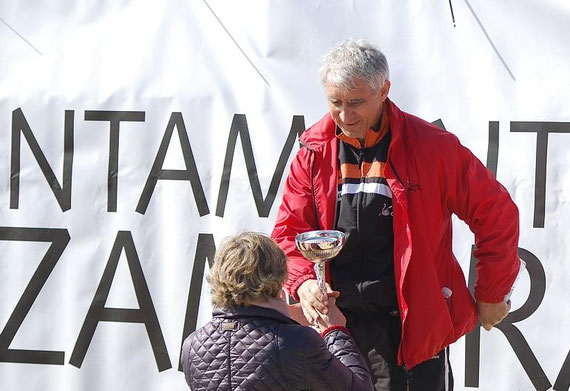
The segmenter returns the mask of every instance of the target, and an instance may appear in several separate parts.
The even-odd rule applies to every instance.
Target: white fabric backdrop
[[[480,332],[480,359],[463,338],[451,348],[457,391],[477,386],[482,390],[568,390],[570,375],[569,243],[570,223],[570,74],[567,67],[570,62],[570,4],[565,0],[519,1],[453,0],[454,28],[449,1],[224,1],[220,0],[168,1],[1,1],[0,5],[0,348],[0,390],[187,390],[177,363],[184,329],[208,321],[211,311],[206,284],[201,285],[200,266],[223,237],[244,230],[271,232],[289,162],[298,148],[296,142],[289,154],[286,142],[295,115],[308,127],[327,110],[317,71],[319,56],[347,37],[365,37],[386,53],[391,67],[391,99],[403,109],[430,121],[439,120],[485,163],[489,149],[489,129],[498,129],[497,178],[506,186],[519,208],[523,257],[535,259],[532,280],[526,272],[513,295],[513,311],[526,304],[523,318],[505,331]],[[469,270],[472,233],[457,220],[454,247],[466,274]],[[242,147],[250,145],[265,208],[256,206]],[[233,158],[226,151],[233,130],[240,130]],[[282,150],[285,173],[274,175]],[[40,166],[53,170],[51,186]],[[161,176],[151,191],[152,173]]]

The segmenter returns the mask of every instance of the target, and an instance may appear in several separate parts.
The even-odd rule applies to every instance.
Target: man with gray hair
[[[324,56],[320,72],[328,101],[329,113],[302,134],[300,150],[292,163],[272,236],[287,255],[289,275],[285,286],[292,296],[301,303],[305,317],[312,322],[327,312],[327,296],[318,288],[311,262],[303,258],[294,244],[297,233],[320,229],[335,229],[346,233],[346,243],[337,257],[327,264],[326,277],[329,296],[340,294],[336,303],[347,318],[347,325],[369,366],[377,390],[452,390],[453,382],[448,355],[448,346],[475,327],[478,320],[488,331],[508,314],[510,303],[506,298],[519,271],[518,244],[518,210],[505,189],[469,150],[452,134],[401,110],[387,98],[390,88],[388,63],[380,50],[364,40],[347,40]],[[464,274],[452,251],[452,217],[453,213],[467,223],[475,235],[476,280],[474,298],[467,287]]]

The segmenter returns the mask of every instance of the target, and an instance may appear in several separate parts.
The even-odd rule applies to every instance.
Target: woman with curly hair
[[[214,308],[212,321],[194,332],[185,341],[183,347],[182,362],[186,380],[192,390],[373,390],[370,375],[364,360],[345,326],[346,320],[335,304],[336,292],[330,293],[328,314],[321,316],[316,330],[298,323],[291,318],[290,308],[282,298],[282,286],[287,277],[286,255],[267,235],[247,232],[226,239],[217,252],[208,280],[211,287],[211,297]]]

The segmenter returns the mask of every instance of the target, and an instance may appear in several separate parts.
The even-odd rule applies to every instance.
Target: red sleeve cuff
[[[327,334],[335,330],[340,330],[344,332],[349,335],[351,335],[349,330],[347,327],[340,325],[334,325],[330,326],[321,332],[321,336],[324,338]]]
[[[487,296],[479,294],[475,294],[477,303],[478,302],[489,303],[494,304],[502,302],[505,300],[506,294],[505,295],[495,296]]]

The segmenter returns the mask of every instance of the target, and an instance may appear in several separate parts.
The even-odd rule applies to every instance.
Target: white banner
[[[513,311],[501,326],[489,332],[478,330],[451,346],[455,390],[568,390],[570,385],[570,272],[566,264],[570,251],[570,71],[570,4],[566,0],[518,1],[459,0],[449,1],[313,1],[303,0],[241,1],[204,0],[184,1],[19,1],[0,3],[0,389],[4,391],[149,390],[187,390],[179,365],[182,337],[210,319],[211,307],[204,277],[220,239],[243,230],[271,232],[290,161],[298,149],[297,135],[327,112],[326,101],[317,74],[320,56],[347,37],[363,37],[381,47],[389,60],[392,85],[389,97],[403,110],[439,124],[455,134],[495,173],[520,208],[520,254],[528,266],[512,297]],[[454,250],[469,278],[473,237],[467,226],[456,220]]]

